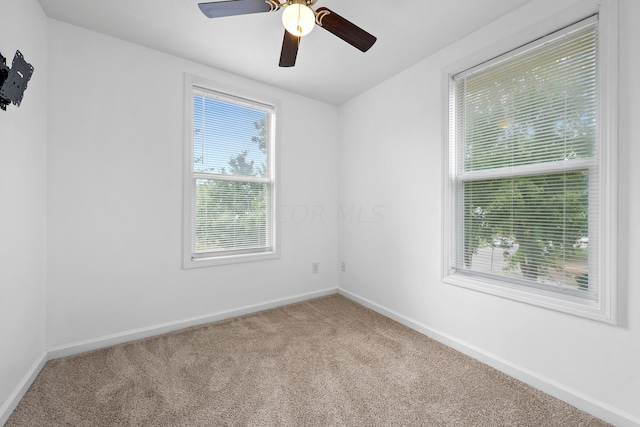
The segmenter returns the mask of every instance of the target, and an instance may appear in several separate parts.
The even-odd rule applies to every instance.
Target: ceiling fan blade
[[[322,27],[363,52],[365,52],[376,42],[377,38],[349,21],[325,7],[321,7],[316,10],[316,14],[322,18],[319,18]]]
[[[207,17],[212,18],[257,13],[272,11],[272,7],[263,0],[227,0],[225,1],[202,3],[198,5],[200,9]]]
[[[279,64],[280,67],[293,67],[295,64],[298,50],[300,42],[300,37],[291,34],[285,30],[283,42]]]

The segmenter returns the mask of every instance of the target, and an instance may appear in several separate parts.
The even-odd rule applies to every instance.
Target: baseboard
[[[496,356],[470,344],[449,335],[437,331],[396,312],[346,290],[331,288],[320,291],[303,294],[296,296],[243,307],[218,313],[196,317],[146,328],[142,328],[53,348],[46,352],[35,362],[14,391],[0,407],[0,426],[4,425],[48,360],[93,350],[203,324],[210,323],[249,314],[338,293],[356,302],[463,353],[555,397],[608,422],[620,427],[640,427],[640,419],[600,401]]]
[[[204,324],[215,322],[249,314],[321,297],[337,293],[337,288],[330,288],[324,290],[307,293],[287,298],[268,301],[263,303],[246,306],[222,312],[200,316],[143,328],[136,329],[92,339],[73,343],[49,349],[48,354],[49,360],[68,356],[132,341]]]
[[[15,389],[0,407],[0,426],[4,425],[43,368],[47,361],[58,358],[73,355],[122,343],[136,340],[203,324],[219,321],[305,301],[338,293],[336,287],[323,290],[302,294],[292,297],[268,301],[263,303],[251,305],[213,314],[195,317],[145,328],[136,329],[89,340],[74,343],[49,349],[35,362]]]
[[[339,287],[338,293],[356,302],[431,338],[486,364],[510,376],[519,380],[605,421],[620,427],[640,427],[640,419],[636,417],[580,392],[492,354],[482,349],[449,335],[437,331],[383,306]]]
[[[6,423],[10,416],[26,393],[48,360],[48,355],[45,351],[41,356],[31,367],[15,389],[0,407],[0,426],[2,426]]]

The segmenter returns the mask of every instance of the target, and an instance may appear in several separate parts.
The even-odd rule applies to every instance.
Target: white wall
[[[441,283],[441,81],[443,68],[532,24],[553,25],[555,12],[578,0],[538,0],[431,57],[337,109],[318,102],[46,18],[35,0],[4,0],[0,17],[0,51],[11,58],[17,48],[37,67],[22,106],[0,114],[0,403],[6,400],[46,351],[83,341],[335,287],[337,283],[336,258],[347,262],[347,272],[339,274],[341,287],[413,323],[526,375],[592,402],[625,420],[640,418],[640,364],[640,294],[629,266],[639,257],[640,224],[631,214],[640,210],[640,193],[632,189],[640,182],[640,172],[633,162],[640,154],[632,136],[640,133],[640,87],[634,79],[640,66],[640,52],[632,45],[640,36],[632,18],[640,18],[640,1],[621,0],[620,143],[620,278],[622,325],[610,326]],[[282,255],[280,260],[188,270],[181,270],[183,77],[186,72],[282,100],[280,139]],[[320,274],[311,275],[311,262],[320,262]]]
[[[20,107],[9,105],[6,111],[0,111],[0,408],[28,373],[34,364],[43,357],[45,350],[44,326],[46,222],[46,149],[47,58],[46,53],[46,19],[36,0],[3,0],[0,15],[0,51],[7,59],[7,65],[11,65],[16,50],[20,50],[35,70]]]
[[[619,277],[621,325],[612,326],[441,283],[441,227],[443,72],[445,68],[483,49],[517,36],[520,30],[532,25],[552,28],[560,24],[561,11],[572,5],[587,3],[576,0],[535,0],[522,8],[445,49],[340,107],[339,183],[341,205],[362,207],[365,212],[378,205],[382,215],[375,221],[359,221],[350,217],[339,224],[339,260],[347,262],[347,271],[340,274],[340,287],[386,312],[484,359],[616,423],[640,423],[640,292],[631,269],[640,257],[640,223],[637,216],[640,206],[640,170],[637,166],[640,150],[636,135],[640,135],[640,89],[637,78],[640,67],[640,52],[635,44],[640,38],[640,2],[629,0],[620,1],[620,159],[619,178],[620,218]]]
[[[337,287],[337,221],[337,108],[61,22],[49,20],[49,98],[48,197],[48,261],[47,342],[50,349],[121,333],[323,290]],[[185,72],[281,100],[279,139],[281,259],[187,270],[181,269],[183,157],[183,86]],[[311,262],[320,262],[320,273],[311,273]]]

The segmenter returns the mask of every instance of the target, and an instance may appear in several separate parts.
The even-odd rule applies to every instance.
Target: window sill
[[[205,258],[192,258],[189,253],[183,260],[183,269],[188,269],[221,265],[233,264],[238,263],[253,262],[272,259],[276,259],[280,258],[280,253],[277,251],[273,251],[269,252],[265,252],[248,254],[238,254],[213,256]]]
[[[616,325],[614,311],[604,303],[602,297],[595,300],[533,288],[511,284],[502,281],[476,277],[454,272],[443,278],[443,282],[449,284],[533,305],[602,322]]]

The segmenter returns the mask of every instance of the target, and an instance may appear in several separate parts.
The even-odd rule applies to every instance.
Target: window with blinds
[[[218,92],[192,85],[190,107],[192,114],[190,146],[189,207],[189,255],[191,263],[203,265],[259,259],[276,253],[274,213],[274,160],[275,106]]]
[[[450,94],[450,197],[450,268],[457,273],[512,287],[523,287],[588,300],[598,300],[599,189],[598,100],[598,17],[593,17],[504,55],[453,76]]]

